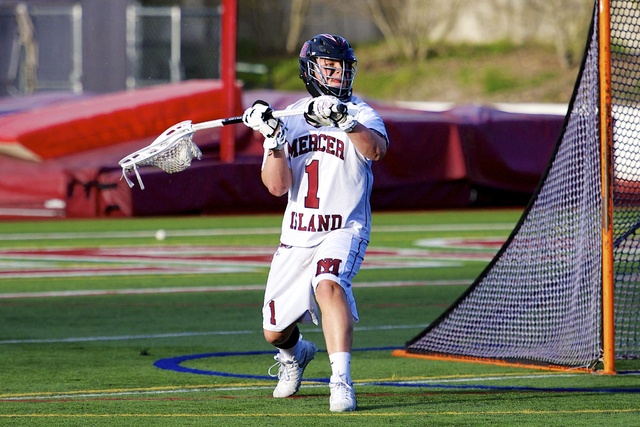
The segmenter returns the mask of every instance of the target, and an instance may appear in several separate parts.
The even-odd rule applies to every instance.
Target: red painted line
[[[125,289],[89,290],[57,291],[12,293],[4,293],[0,294],[0,299],[41,298],[70,297],[95,296],[127,295],[165,294],[172,293],[198,293],[240,291],[260,291],[264,290],[264,285],[235,285],[231,286],[215,286],[181,287],[155,288]],[[384,282],[371,282],[355,283],[353,287],[360,288],[401,287],[426,286],[439,286],[470,285],[474,279],[465,279],[463,280],[410,281]]]
[[[268,268],[274,251],[274,247],[178,246],[132,246],[134,247],[32,248],[18,248],[0,249],[0,279],[12,279],[29,278],[143,275],[213,274],[240,272],[253,272]],[[416,268],[457,267],[463,261],[480,262],[488,262],[492,259],[494,251],[456,251],[450,249],[461,246],[467,248],[459,239],[436,239],[428,242],[427,248],[369,248],[363,267],[368,269],[385,268]],[[497,244],[496,240],[469,239],[465,244],[476,245],[483,241],[486,245]],[[448,248],[444,251],[437,249],[438,247]]]

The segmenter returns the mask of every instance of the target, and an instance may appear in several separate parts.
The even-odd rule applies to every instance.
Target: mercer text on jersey
[[[292,158],[311,152],[322,152],[333,155],[344,161],[344,156],[345,142],[331,135],[320,133],[309,133],[293,140],[289,146],[289,153]]]

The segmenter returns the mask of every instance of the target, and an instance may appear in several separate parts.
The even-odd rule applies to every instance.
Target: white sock
[[[336,376],[344,376],[349,383],[351,380],[350,368],[351,354],[347,352],[337,352],[329,355],[330,362],[331,364],[332,374]]]
[[[294,358],[298,358],[299,354],[298,354],[301,348],[300,344],[302,339],[302,337],[300,334],[300,338],[297,342],[292,348],[288,349],[284,349],[280,348],[279,350],[280,354],[282,354],[286,360],[293,360]]]

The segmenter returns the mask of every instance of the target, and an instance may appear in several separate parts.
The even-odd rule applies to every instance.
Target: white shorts
[[[349,231],[337,230],[328,235],[326,239],[317,246],[308,248],[280,245],[273,257],[265,291],[263,310],[263,329],[278,332],[297,322],[318,324],[318,308],[314,297],[315,289],[320,281],[326,279],[336,282],[344,289],[354,320],[359,320],[356,304],[352,290],[352,280],[358,272],[364,257],[369,242],[353,235]]]

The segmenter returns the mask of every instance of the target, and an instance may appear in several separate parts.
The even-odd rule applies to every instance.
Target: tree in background
[[[530,11],[532,16],[536,17],[540,24],[549,24],[554,35],[553,40],[560,65],[565,68],[573,66],[581,60],[586,40],[586,36],[590,22],[590,16],[593,2],[589,0],[528,0],[525,4]]]
[[[295,52],[300,46],[301,35],[303,31],[309,9],[310,2],[307,0],[292,0],[289,23],[289,27],[286,39],[286,52],[289,53]]]
[[[319,30],[310,28],[314,22],[327,21],[327,16],[332,24],[321,31],[342,33],[345,29],[340,29],[341,18],[347,16],[370,20],[389,46],[403,58],[418,61],[427,59],[433,48],[444,43],[456,43],[459,39],[457,32],[470,20],[475,20],[478,39],[486,42],[507,41],[517,44],[532,42],[552,43],[555,47],[560,65],[566,68],[573,66],[581,58],[594,0],[484,0],[480,3],[469,0],[349,0],[348,5],[342,0],[238,0],[240,26],[250,29],[252,40],[261,53],[292,53],[299,49],[300,43]],[[181,4],[185,6],[201,6],[214,7],[220,4],[220,0],[142,0],[144,4],[153,5]],[[357,31],[350,31],[354,34],[344,34],[351,41],[361,34]]]
[[[433,45],[441,43],[450,33],[453,28],[459,14],[467,0],[367,0],[372,19],[380,30],[386,41],[406,58],[420,61],[426,59]]]

